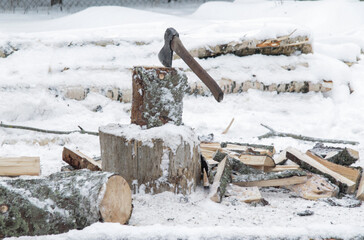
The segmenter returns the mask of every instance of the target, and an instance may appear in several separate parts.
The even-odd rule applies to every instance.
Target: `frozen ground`
[[[227,140],[254,143],[273,144],[278,151],[290,146],[305,150],[314,144],[286,138],[267,139],[259,141],[256,137],[267,132],[259,123],[267,124],[277,130],[316,137],[364,141],[364,59],[364,2],[354,1],[253,1],[243,0],[233,2],[212,2],[204,4],[193,12],[189,8],[184,12],[180,10],[171,15],[164,9],[143,10],[118,7],[95,7],[70,15],[22,15],[0,14],[0,46],[14,45],[20,50],[5,58],[0,58],[0,121],[9,124],[22,125],[59,130],[76,130],[78,125],[89,131],[97,131],[98,127],[110,123],[130,123],[130,104],[117,102],[95,93],[89,94],[85,100],[79,101],[57,97],[47,89],[81,85],[86,87],[107,86],[130,88],[131,84],[130,68],[135,65],[160,65],[156,56],[163,43],[162,37],[165,29],[172,26],[178,30],[185,45],[190,48],[246,38],[267,38],[291,34],[306,34],[311,37],[315,54],[292,56],[260,56],[238,57],[229,55],[212,59],[199,61],[216,80],[225,77],[238,81],[249,79],[254,74],[264,83],[298,80],[318,81],[322,79],[334,80],[334,88],[331,93],[281,94],[253,91],[241,94],[227,95],[222,103],[218,103],[211,97],[186,96],[184,100],[184,123],[194,128],[199,135],[213,133],[217,141]],[[363,206],[356,208],[333,207],[322,201],[314,202],[292,197],[288,190],[262,189],[262,195],[271,205],[254,207],[228,199],[219,204],[208,202],[202,189],[187,197],[165,193],[152,196],[139,194],[133,196],[134,211],[128,227],[115,224],[97,223],[81,231],[75,231],[55,236],[46,236],[41,239],[113,239],[130,238],[137,239],[216,238],[266,238],[270,237],[305,238],[332,237],[349,238],[364,235]],[[40,156],[43,176],[60,170],[62,165],[61,154],[63,146],[74,147],[91,156],[100,156],[98,137],[74,134],[64,136],[48,135],[20,130],[0,129],[0,156]],[[284,71],[280,66],[306,62],[308,67],[297,67],[295,71]],[[296,213],[307,209],[314,211],[314,215],[300,218]],[[234,116],[235,121],[227,135],[220,135]],[[110,42],[114,43],[102,48],[92,42]],[[188,68],[181,60],[175,60],[174,66]],[[355,147],[363,157],[364,148],[361,144]],[[356,62],[349,68],[343,61]],[[191,74],[188,81],[200,81]],[[354,91],[349,95],[348,82]],[[356,165],[364,166],[363,159]],[[103,111],[94,111],[100,105]]]

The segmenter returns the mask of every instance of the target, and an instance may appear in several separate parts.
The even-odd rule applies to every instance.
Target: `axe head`
[[[173,51],[171,47],[171,43],[174,37],[175,36],[179,37],[179,35],[177,31],[173,28],[167,28],[164,35],[164,45],[160,51],[158,55],[158,57],[161,63],[166,67],[171,67],[172,65],[173,55]]]

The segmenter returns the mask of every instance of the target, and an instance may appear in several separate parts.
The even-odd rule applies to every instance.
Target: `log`
[[[92,171],[101,171],[101,163],[96,162],[96,161],[77,150],[73,151],[65,147],[64,148],[62,154],[62,159],[71,166],[75,169],[88,169]]]
[[[199,149],[199,142],[194,132],[190,127],[184,126],[176,126],[172,124],[168,124],[158,127],[146,129],[134,124],[129,125],[109,124],[110,125],[99,127],[102,165],[103,171],[107,171],[119,173],[132,187],[133,192],[143,191],[149,193],[159,193],[165,191],[170,191],[176,193],[188,194],[194,191],[201,178],[201,167]]]
[[[324,158],[328,161],[334,163],[346,166],[349,166],[354,163],[359,159],[359,152],[350,148],[345,148],[329,147],[318,143],[311,149],[308,151],[322,158]]]
[[[0,176],[19,176],[24,175],[39,176],[41,171],[40,166],[40,158],[38,157],[13,157],[9,158],[0,158]]]
[[[349,179],[330,169],[313,158],[303,153],[296,149],[292,148],[286,148],[286,154],[287,158],[298,164],[302,168],[307,170],[311,172],[320,174],[328,178],[332,183],[337,184],[340,188],[340,192],[351,193],[355,192],[356,186],[356,182]]]
[[[232,182],[233,184],[245,187],[250,187],[255,186],[262,187],[285,186],[296,184],[304,183],[307,179],[307,175],[304,171],[296,170],[287,170],[280,172],[274,172],[258,174],[249,174],[241,175],[243,174],[236,175],[232,174]]]
[[[132,81],[132,97],[131,122],[132,123],[149,128],[160,126],[168,122],[172,122],[176,125],[182,125],[183,97],[188,88],[186,75],[181,71],[175,68],[145,67],[134,67]]]
[[[221,203],[222,200],[225,194],[227,185],[231,182],[231,170],[229,164],[229,162],[226,157],[225,159],[220,162],[217,168],[217,171],[214,178],[213,183],[211,187],[210,195],[209,196],[211,200],[217,203]]]
[[[234,41],[227,43],[214,46],[210,45],[195,49],[189,50],[190,54],[194,57],[203,58],[216,57],[222,55],[229,54],[233,54],[239,56],[246,56],[255,54],[272,55],[286,55],[288,56],[298,51],[305,54],[312,53],[312,47],[308,38],[308,36],[302,36],[292,37],[288,36],[284,36],[274,39],[256,40],[258,39],[247,40],[245,39],[239,42]],[[180,58],[176,55],[173,55],[175,59]]]
[[[123,224],[127,223],[131,215],[132,210],[131,197],[131,192],[127,183],[121,176],[106,172],[98,172],[86,170],[79,170],[70,172],[60,172],[52,174],[46,177],[26,179],[2,179],[0,182],[0,203],[1,207],[0,222],[0,238],[7,237],[30,236],[56,234],[66,232],[72,229],[82,229],[98,221],[111,222],[117,222]]]
[[[308,200],[315,200],[323,198],[335,197],[338,195],[339,189],[336,185],[333,184],[325,178],[319,175],[310,173],[309,172],[307,181],[305,183],[287,186],[285,186],[285,188],[290,190],[297,194],[298,196]]]

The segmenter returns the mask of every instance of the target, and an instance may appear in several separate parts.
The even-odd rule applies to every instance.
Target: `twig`
[[[21,129],[25,130],[34,131],[45,133],[56,134],[69,134],[73,133],[88,134],[97,136],[99,135],[98,132],[84,131],[79,125],[80,130],[66,131],[47,130],[43,129],[36,128],[24,126],[15,125],[11,125],[3,124],[1,121],[0,123],[0,127],[6,128]]]
[[[231,122],[229,124],[226,129],[222,132],[222,134],[226,134],[229,130],[234,121],[234,118],[232,118]]]
[[[355,145],[359,144],[359,142],[353,141],[339,140],[331,139],[327,139],[317,138],[300,135],[293,134],[289,133],[278,132],[266,125],[262,124],[261,125],[269,130],[269,132],[263,135],[259,136],[258,135],[258,139],[273,137],[277,136],[278,137],[289,137],[300,140],[307,141],[317,142],[332,143],[348,144]]]

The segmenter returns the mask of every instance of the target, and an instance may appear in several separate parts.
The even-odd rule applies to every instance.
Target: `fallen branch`
[[[333,143],[348,144],[355,145],[359,144],[359,142],[353,141],[339,140],[331,139],[327,139],[317,138],[300,135],[293,134],[289,133],[279,132],[276,131],[270,127],[263,124],[261,124],[261,125],[269,130],[269,132],[263,135],[257,137],[260,139],[272,137],[289,137],[300,140],[307,141],[316,142]]]
[[[19,129],[27,130],[32,131],[40,132],[44,133],[57,134],[69,134],[73,133],[88,134],[97,136],[99,135],[98,132],[96,132],[86,131],[79,126],[80,130],[66,131],[47,130],[43,129],[36,128],[24,126],[16,125],[11,125],[3,124],[1,121],[0,123],[0,127],[6,128]]]

